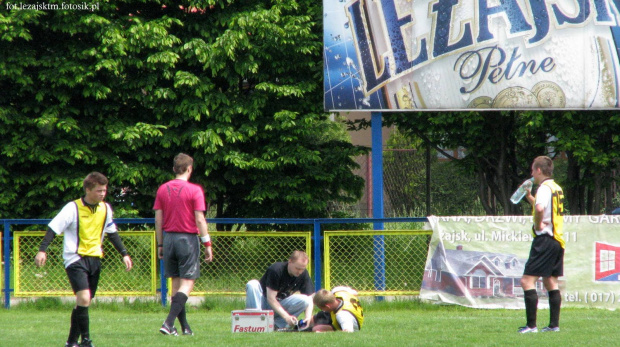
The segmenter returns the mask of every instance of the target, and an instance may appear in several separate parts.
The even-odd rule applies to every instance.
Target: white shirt
[[[336,319],[342,330],[343,331],[348,332],[359,331],[359,326],[357,320],[353,314],[348,311],[344,310],[340,310],[336,315]]]
[[[63,208],[48,225],[57,235],[64,234],[63,243],[63,256],[65,268],[82,258],[77,253],[78,248],[77,223],[78,216],[76,203],[72,201],[63,206]],[[104,230],[102,234],[102,243],[105,233],[112,233],[117,232],[117,228],[113,221],[113,215],[111,207],[107,203],[103,203],[107,209],[107,213]]]
[[[344,310],[340,310],[336,315],[336,319],[342,330],[348,332],[359,331],[359,326],[356,318],[353,314],[348,311]],[[353,295],[357,295],[359,293],[353,289],[349,287],[343,286],[339,286],[332,289],[332,294],[341,291],[346,291]]]
[[[542,231],[536,231],[536,235],[541,235],[546,233],[553,237],[553,226],[551,218],[552,213],[551,208],[552,193],[551,188],[545,185],[540,185],[538,189],[536,194],[535,205],[541,205],[543,208],[543,212],[542,221],[545,225]]]

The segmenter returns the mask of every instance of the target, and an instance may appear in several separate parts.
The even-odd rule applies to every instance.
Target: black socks
[[[178,292],[172,297],[170,311],[168,316],[165,321],[166,325],[172,327],[176,318],[180,315],[182,311],[185,312],[184,307],[185,309],[185,304],[188,298],[183,292]]]
[[[71,323],[69,335],[67,341],[67,342],[72,343],[77,343],[80,335],[80,331],[78,325],[77,319],[76,308],[73,308],[71,316]]]
[[[561,303],[561,295],[559,290],[553,290],[548,292],[549,296],[550,320],[549,327],[554,328],[559,326],[560,311]]]
[[[80,306],[76,306],[74,310],[75,316],[75,321],[77,324],[77,329],[79,333],[82,337],[82,339],[89,339],[89,315],[88,311],[89,307]],[[73,329],[73,313],[72,315],[72,331]],[[77,342],[77,337],[76,340]]]
[[[524,291],[524,299],[526,311],[527,326],[531,328],[536,327],[536,317],[537,313],[538,297],[536,289],[533,289]]]

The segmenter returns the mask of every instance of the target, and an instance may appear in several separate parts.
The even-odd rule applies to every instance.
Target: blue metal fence
[[[322,261],[323,257],[321,248],[322,236],[322,226],[330,224],[358,224],[373,223],[375,230],[383,230],[384,223],[400,223],[427,222],[427,217],[403,217],[401,218],[368,218],[308,219],[277,219],[257,218],[253,219],[223,218],[208,219],[209,224],[222,224],[245,225],[257,224],[296,225],[307,225],[313,227],[313,246],[314,250],[313,267],[313,276],[315,283],[315,290],[322,289]],[[52,219],[0,219],[3,226],[2,242],[3,248],[4,274],[3,288],[5,308],[10,308],[10,300],[11,294],[14,290],[11,286],[11,276],[12,266],[11,262],[12,226],[17,225],[47,225]],[[385,285],[383,259],[377,258],[375,262],[375,285],[377,290],[381,290]],[[145,225],[154,224],[154,218],[133,219],[125,218],[115,219],[116,224],[140,224]],[[166,279],[163,274],[163,261],[160,261],[161,277],[161,285],[159,289],[161,293],[162,305],[166,305],[166,299],[168,290]],[[381,236],[377,236],[374,248],[381,249],[383,241]],[[382,256],[382,252],[378,252],[378,257]]]

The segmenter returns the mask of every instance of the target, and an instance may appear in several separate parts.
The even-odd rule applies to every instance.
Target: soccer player
[[[277,329],[296,326],[298,322],[297,317],[304,311],[306,320],[304,328],[312,323],[312,314],[313,310],[312,297],[314,293],[314,285],[306,268],[309,260],[308,255],[302,251],[294,251],[289,258],[288,262],[276,262],[270,266],[260,280],[252,279],[246,285],[246,308],[253,309],[274,310],[274,324]]]
[[[311,331],[318,332],[337,331],[350,332],[359,331],[363,325],[364,319],[363,309],[357,296],[358,292],[351,288],[343,286],[332,288],[331,292],[325,289],[318,290],[313,298],[314,304],[322,311],[315,315],[313,320],[314,325]]]
[[[518,329],[519,333],[533,333],[538,332],[536,321],[538,298],[536,283],[539,277],[543,277],[543,283],[548,292],[550,313],[550,324],[540,331],[545,332],[559,332],[559,323],[561,299],[558,283],[558,277],[563,275],[563,263],[565,243],[563,237],[563,190],[552,178],[554,166],[552,160],[546,156],[540,156],[534,159],[531,169],[535,184],[539,185],[535,198],[528,189],[527,199],[533,206],[534,223],[533,227],[534,239],[532,243],[528,260],[525,265],[524,272],[521,281],[521,285],[524,291],[527,325]]]
[[[106,197],[108,180],[102,173],[92,172],[84,179],[83,184],[85,195],[81,198],[68,203],[63,208],[48,225],[47,232],[35,257],[35,264],[40,267],[44,266],[47,258],[46,251],[56,234],[64,234],[63,247],[64,266],[70,283],[76,296],[76,305],[71,314],[71,323],[69,335],[65,346],[74,347],[87,347],[92,346],[89,328],[89,313],[88,309],[97,289],[101,269],[102,247],[103,238],[107,234],[114,247],[121,255],[127,271],[131,270],[133,264],[113,222],[113,214],[110,205],[102,201]],[[81,334],[82,339],[80,344],[77,343]]]
[[[176,178],[163,184],[158,189],[153,209],[155,210],[155,225],[159,259],[164,259],[165,276],[172,279],[171,303],[168,316],[160,328],[160,332],[165,335],[179,335],[173,324],[178,317],[181,326],[183,335],[194,335],[187,321],[185,305],[194,286],[195,281],[200,275],[200,242],[204,245],[205,262],[212,262],[212,246],[205,217],[206,205],[203,189],[199,185],[188,182],[193,172],[193,158],[187,154],[181,153],[174,157],[173,168]]]

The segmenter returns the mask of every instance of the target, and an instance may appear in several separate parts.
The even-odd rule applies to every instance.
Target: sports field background
[[[361,332],[353,333],[231,333],[230,310],[242,308],[243,302],[241,298],[229,299],[207,298],[189,310],[188,318],[196,335],[174,337],[161,335],[158,330],[167,313],[167,309],[153,302],[147,303],[133,302],[95,303],[90,310],[91,335],[96,346],[266,346],[272,347],[287,346],[522,346],[618,346],[617,326],[620,321],[620,312],[597,309],[564,309],[561,316],[561,331],[556,333],[519,334],[515,331],[525,320],[523,310],[484,310],[455,306],[443,306],[421,303],[415,299],[378,302],[366,297],[362,301],[365,307],[365,324]],[[11,310],[0,310],[0,329],[3,333],[1,346],[61,346],[65,342],[69,326],[70,304],[61,304],[57,298],[46,298],[40,303],[15,305]],[[540,310],[539,315],[539,328],[548,322],[548,310]]]

